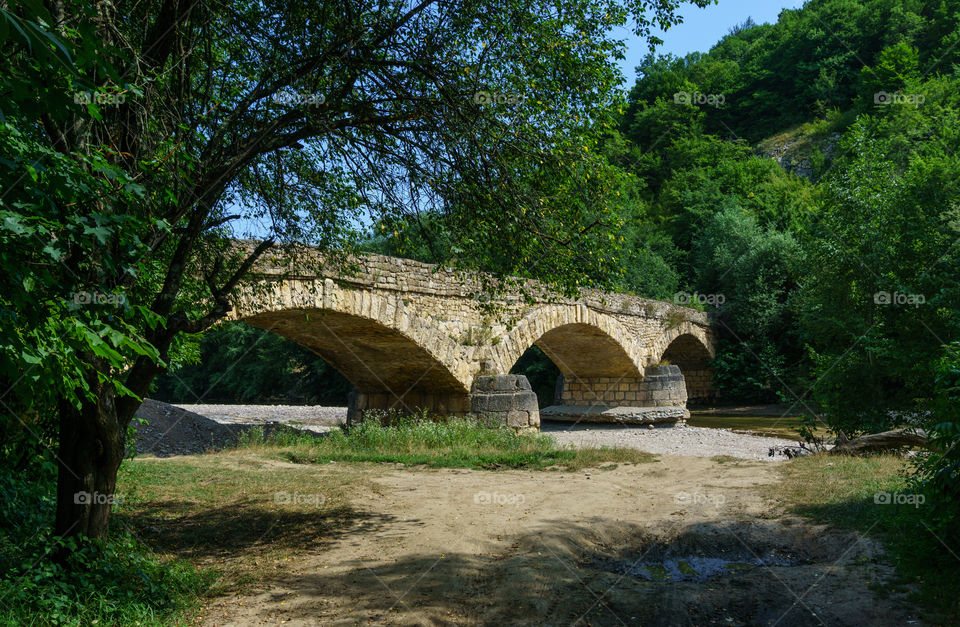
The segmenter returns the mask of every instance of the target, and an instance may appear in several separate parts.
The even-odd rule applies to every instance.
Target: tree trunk
[[[62,537],[79,536],[102,540],[106,539],[111,509],[115,496],[117,472],[125,452],[125,434],[131,417],[118,418],[113,385],[98,382],[94,371],[92,388],[97,396],[93,399],[84,401],[79,409],[61,399],[59,406],[59,437],[57,507],[54,531]]]
[[[913,448],[930,448],[930,444],[925,434],[921,432],[916,432],[906,429],[899,429],[873,434],[865,435],[852,440],[844,439],[842,441],[838,438],[837,444],[828,453],[832,455],[861,455],[874,452],[906,447]]]

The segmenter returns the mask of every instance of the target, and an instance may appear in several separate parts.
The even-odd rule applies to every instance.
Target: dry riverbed
[[[879,597],[871,590],[894,576],[874,540],[780,516],[763,491],[777,480],[777,465],[745,460],[722,462],[700,457],[665,456],[649,463],[570,472],[434,470],[368,464],[347,498],[356,519],[322,541],[273,558],[260,554],[257,581],[226,589],[204,607],[202,620],[205,625],[381,625],[905,625],[917,620],[901,593]],[[311,473],[316,480],[304,479],[301,490],[306,504],[313,487],[351,477],[357,467],[333,464],[311,467],[281,463],[264,471]],[[278,530],[268,531],[259,543],[267,547]],[[324,506],[313,504],[320,519]]]
[[[211,595],[188,621],[208,625],[756,625],[901,625],[921,622],[906,600],[909,589],[896,579],[877,541],[852,532],[835,530],[787,515],[777,498],[780,464],[767,463],[769,446],[787,441],[707,428],[636,428],[601,425],[544,424],[544,431],[572,446],[630,446],[661,455],[648,463],[614,464],[573,472],[565,469],[489,471],[364,463],[293,464],[268,447],[228,448],[245,428],[290,422],[322,432],[342,420],[336,409],[241,406],[172,406],[148,400],[140,412],[152,424],[140,426],[138,447],[164,458],[133,459],[128,482],[128,522],[159,551],[223,573]],[[193,454],[217,448],[227,450],[211,455]]]

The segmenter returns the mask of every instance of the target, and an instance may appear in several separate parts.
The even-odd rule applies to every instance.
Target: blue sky
[[[730,28],[745,21],[750,16],[758,24],[766,22],[775,23],[781,10],[785,8],[799,8],[804,4],[804,0],[719,0],[718,4],[709,6],[703,9],[687,4],[681,6],[678,13],[684,17],[683,23],[665,32],[656,33],[665,42],[656,49],[659,54],[671,53],[678,56],[683,56],[691,52],[708,50],[727,33]],[[647,42],[624,30],[627,43],[626,59],[620,63],[622,70],[627,79],[626,87],[631,88],[636,79],[635,68],[648,52]]]

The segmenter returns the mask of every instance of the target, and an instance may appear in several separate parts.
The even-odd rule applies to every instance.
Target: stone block
[[[487,375],[475,378],[470,397],[470,413],[519,429],[524,429],[539,425],[539,412],[536,395],[531,389],[528,381],[524,375]]]
[[[479,413],[498,412],[508,412],[514,408],[514,400],[512,394],[474,394],[471,404],[471,409],[475,412]]]
[[[529,426],[529,412],[520,410],[510,410],[506,416],[506,425],[517,428]]]

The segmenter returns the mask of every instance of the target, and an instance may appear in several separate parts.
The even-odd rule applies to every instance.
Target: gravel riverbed
[[[771,461],[781,461],[786,458],[780,455],[769,456],[770,447],[796,444],[795,441],[734,432],[726,429],[695,427],[685,425],[657,427],[653,428],[594,424],[575,424],[555,423],[541,423],[541,431],[552,435],[562,444],[571,444],[577,447],[619,447],[634,448],[659,455],[677,455],[701,457],[729,456],[738,458]]]
[[[147,424],[135,424],[138,435],[136,445],[137,453],[163,456],[201,453],[234,445],[245,430],[259,426],[269,429],[272,425],[287,424],[318,433],[325,432],[346,420],[346,407],[266,405],[227,405],[193,404],[172,405],[147,399],[137,413]],[[562,444],[569,444],[579,447],[629,447],[660,455],[678,455],[702,457],[728,456],[746,459],[775,461],[784,460],[782,456],[769,456],[769,449],[774,446],[795,444],[790,440],[738,433],[725,429],[685,426],[663,426],[654,428],[578,423],[542,422],[541,431],[554,437]]]

